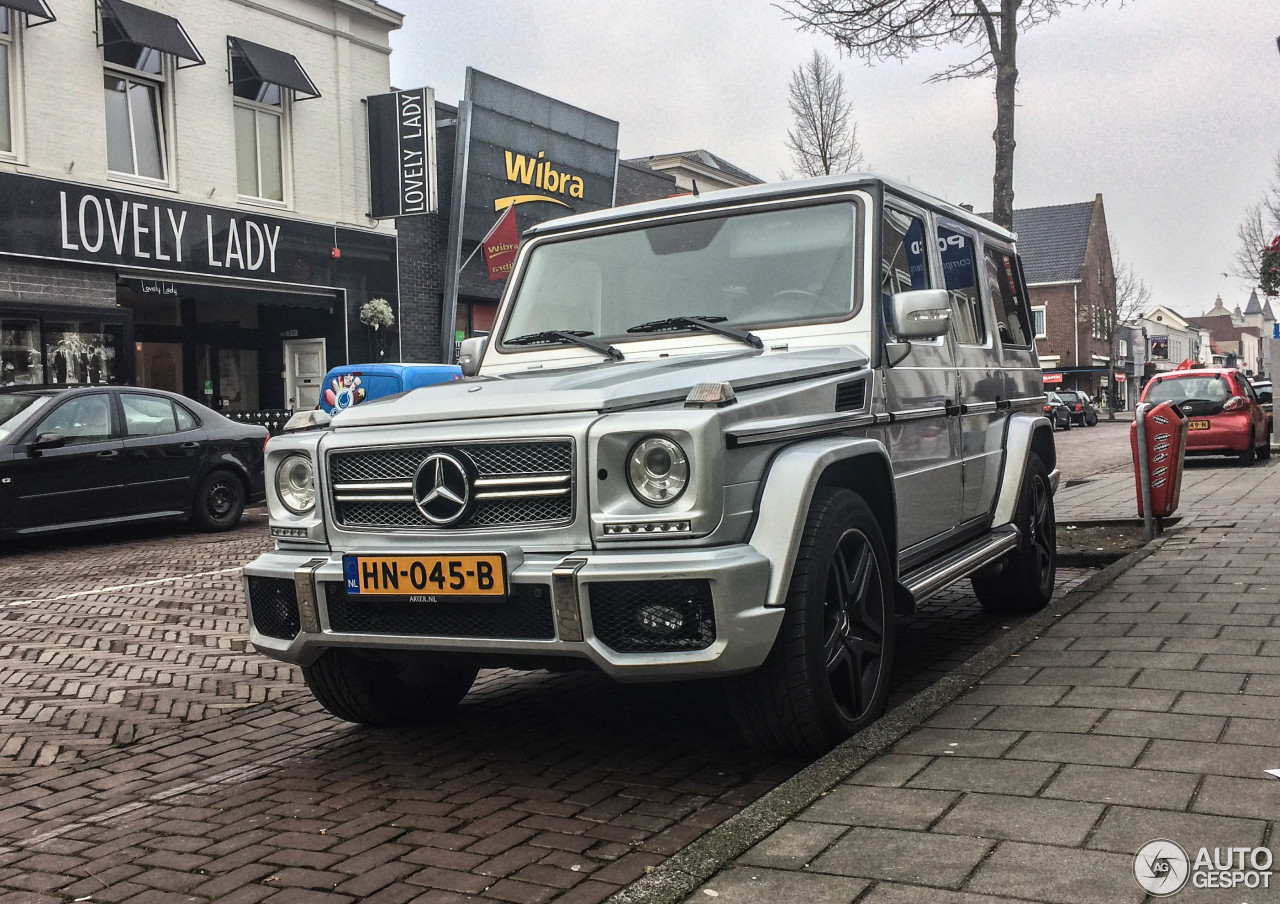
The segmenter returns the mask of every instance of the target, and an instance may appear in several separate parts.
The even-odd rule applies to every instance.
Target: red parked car
[[[1178,406],[1188,418],[1187,454],[1237,455],[1243,465],[1252,465],[1257,458],[1270,458],[1270,442],[1268,422],[1259,397],[1243,373],[1229,369],[1199,369],[1165,373],[1153,378],[1144,389],[1140,401],[1155,404],[1168,401]]]

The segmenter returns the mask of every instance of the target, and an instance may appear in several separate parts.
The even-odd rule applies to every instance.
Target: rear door
[[[110,395],[106,391],[75,394],[59,403],[32,428],[15,448],[10,468],[12,479],[10,489],[15,511],[12,526],[20,530],[93,521],[117,516],[121,513],[123,478],[121,443]],[[38,436],[59,435],[64,443],[60,447],[34,450],[29,447]]]
[[[164,395],[124,391],[118,395],[123,426],[122,451],[124,460],[125,504],[128,515],[181,511],[191,504],[195,489],[193,482],[208,445],[205,432],[186,408]]]
[[[909,352],[899,363],[882,368],[885,404],[892,420],[882,434],[890,452],[898,503],[899,535],[902,550],[909,555],[910,548],[943,534],[957,524],[962,486],[953,344],[948,336],[934,340],[913,340]],[[926,213],[896,199],[885,206],[881,226],[881,300],[886,334],[892,339],[888,300],[896,292],[937,287],[937,258],[932,248],[932,233]]]

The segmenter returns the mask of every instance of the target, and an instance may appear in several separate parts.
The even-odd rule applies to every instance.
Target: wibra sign
[[[330,250],[333,242],[332,227],[257,214],[252,211],[186,204],[165,198],[132,194],[99,187],[0,173],[0,253],[158,270],[321,285],[332,285]]]
[[[461,218],[460,238],[470,242],[482,242],[504,209],[516,207],[519,231],[546,219],[612,207],[617,163],[618,122],[469,68],[465,98],[459,112],[454,171],[464,176],[454,181],[453,215]]]

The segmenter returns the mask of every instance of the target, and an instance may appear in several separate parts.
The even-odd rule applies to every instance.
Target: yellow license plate
[[[1210,428],[1210,422],[1205,419],[1193,419],[1188,421],[1188,430],[1206,430]]]
[[[408,556],[344,556],[344,571],[347,594],[409,597],[427,602],[440,598],[461,598],[465,597],[501,599],[506,597],[505,558],[500,554],[484,555]]]

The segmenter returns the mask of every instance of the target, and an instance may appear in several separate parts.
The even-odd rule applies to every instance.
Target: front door
[[[962,482],[962,469],[954,349],[949,336],[932,341],[913,341],[905,358],[882,370],[886,406],[894,421],[885,429],[884,438],[888,446],[898,501],[900,546],[904,552],[953,528],[959,519]],[[931,253],[927,220],[923,212],[886,208],[882,225],[881,300],[887,311],[890,297],[896,292],[937,287],[935,260]],[[885,316],[886,331],[891,326]]]
[[[284,340],[286,407],[293,410],[311,409],[318,406],[322,389],[322,380],[327,370],[326,361],[326,340],[320,339]]]

